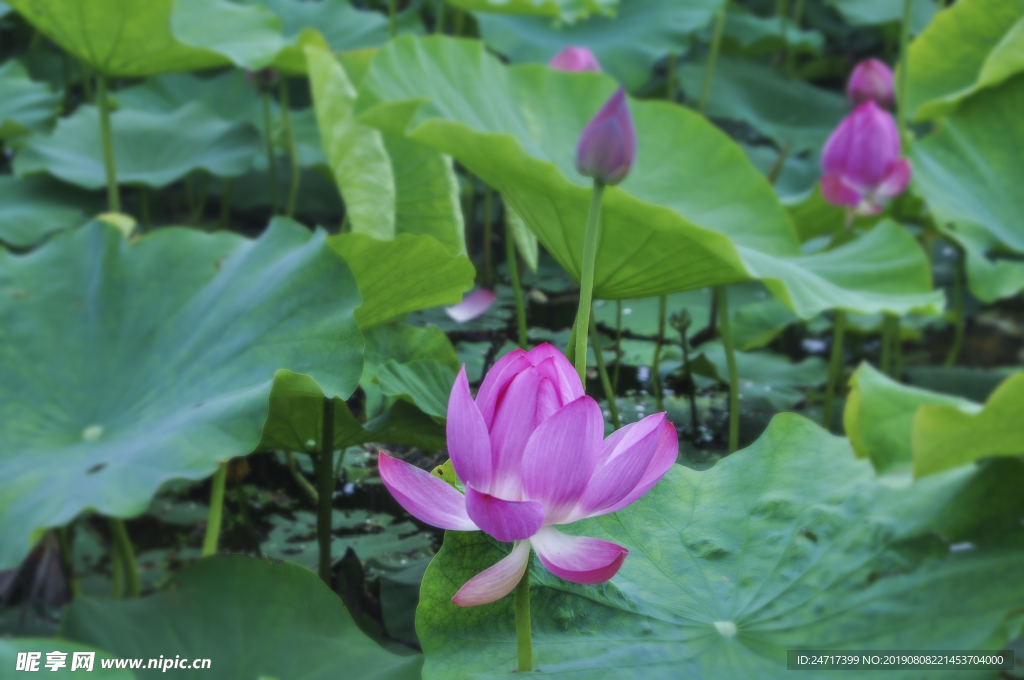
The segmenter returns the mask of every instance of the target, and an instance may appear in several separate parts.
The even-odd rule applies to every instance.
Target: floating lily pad
[[[0,101],[0,140],[8,139],[32,133],[47,131],[52,125],[61,107],[61,97],[46,84],[35,82],[30,78],[28,72],[20,62],[12,59],[0,66],[0,89],[4,94]]]
[[[974,476],[957,473],[906,489],[890,489],[876,480],[869,464],[853,459],[848,443],[798,416],[781,414],[755,444],[701,472],[676,465],[652,491],[619,513],[573,524],[569,532],[613,541],[631,550],[620,571],[608,584],[578,586],[554,577],[535,561],[530,570],[534,665],[545,677],[665,680],[672,678],[787,678],[786,649],[838,649],[854,651],[932,647],[940,649],[999,648],[1018,632],[1004,618],[1024,603],[1024,584],[1018,578],[1021,548],[953,553],[932,532],[963,536],[981,530],[983,513],[994,504],[1022,505],[1012,486],[1020,481],[1020,471],[1004,482],[991,479],[988,494],[968,495]],[[469,578],[507,554],[508,548],[480,533],[449,532],[424,577],[416,626],[426,657],[423,678],[500,677],[516,667],[513,598],[478,607],[458,608],[449,599]],[[921,671],[891,671],[890,677],[917,680]],[[832,674],[808,671],[808,677],[825,678]],[[846,675],[868,678],[873,675],[849,670]]]
[[[208,669],[174,669],[177,677],[195,678],[226,673],[241,678],[288,678],[292,680],[325,680],[342,676],[356,680],[411,680],[419,677],[422,656],[403,657],[386,651],[362,634],[338,597],[311,572],[302,567],[239,556],[225,556],[204,560],[174,576],[168,588],[157,594],[133,601],[115,601],[86,597],[77,598],[66,615],[61,635],[107,648],[120,657],[211,659]],[[138,678],[163,678],[162,670],[139,670]]]
[[[249,170],[255,157],[264,150],[259,135],[249,124],[227,122],[217,117],[203,104],[197,102],[167,114],[127,110],[115,112],[111,117],[115,161],[119,183],[144,185],[156,188],[166,187],[199,169],[223,177],[237,177]],[[15,172],[20,175],[46,172],[60,179],[84,188],[97,189],[106,186],[106,179],[98,110],[91,106],[82,106],[72,116],[60,120],[51,136],[30,138],[20,150],[14,161]]]
[[[128,245],[115,229],[96,223],[58,236],[28,256],[0,253],[0,417],[0,474],[5,488],[0,506],[0,569],[15,566],[29,549],[38,529],[65,524],[87,509],[122,518],[141,514],[160,485],[172,478],[201,479],[214,472],[219,461],[251,452],[259,442],[276,373],[282,366],[312,376],[325,393],[347,397],[355,389],[361,370],[362,340],[352,315],[360,299],[351,270],[324,242],[324,235],[288,223],[275,223],[255,242],[224,232],[212,235],[184,229],[165,228]]]
[[[86,215],[97,211],[100,203],[95,196],[44,177],[31,177],[19,179],[9,176],[0,176],[0,242],[19,248],[33,247],[53,233],[80,225],[86,220]]]

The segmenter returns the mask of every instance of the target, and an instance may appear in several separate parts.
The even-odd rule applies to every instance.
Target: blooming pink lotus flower
[[[589,49],[582,47],[565,47],[549,61],[548,66],[554,69],[566,71],[586,71],[601,72],[601,68],[599,62]]]
[[[823,176],[821,182],[823,196],[830,204],[851,207],[857,214],[866,215],[876,214],[882,210],[882,201],[895,197],[905,190],[910,180],[912,172],[909,162],[901,157],[901,146],[898,129],[893,118],[873,101],[867,101],[859,106],[843,120],[827,141],[822,156]]]
[[[847,84],[847,95],[852,105],[857,106],[867,101],[873,101],[883,108],[891,108],[894,102],[893,71],[883,62],[873,57],[860,62],[855,68],[850,77]]]
[[[464,323],[483,315],[493,304],[496,298],[496,292],[488,289],[480,289],[468,295],[459,303],[453,306],[445,308],[447,315],[455,321],[459,323]]]
[[[609,185],[618,184],[628,175],[635,161],[637,153],[637,141],[636,132],[623,89],[619,88],[587,125],[581,133],[576,150],[576,165],[579,172]]]
[[[466,582],[452,599],[459,606],[491,603],[512,591],[526,570],[532,546],[544,567],[561,578],[580,584],[601,584],[617,573],[629,550],[607,540],[564,534],[554,526],[617,511],[641,497],[670,469],[678,454],[677,433],[662,412],[620,429],[603,441],[604,421],[600,406],[585,394],[573,365],[553,346],[544,343],[528,353],[519,349],[501,358],[488,373],[475,400],[471,396],[464,367],[457,377],[448,405],[447,438],[452,465],[465,486],[465,495],[439,477],[380,452],[379,471],[386,487],[405,509],[425,523],[449,530],[484,531],[500,541],[514,542],[511,554]]]

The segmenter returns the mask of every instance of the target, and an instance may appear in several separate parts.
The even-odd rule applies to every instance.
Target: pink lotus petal
[[[637,139],[634,125],[623,88],[619,88],[586,126],[579,137],[576,152],[576,166],[579,173],[588,177],[592,177],[609,185],[615,185],[623,181],[631,170],[637,156]]]
[[[528,566],[531,547],[530,541],[520,541],[515,544],[510,554],[491,567],[478,574],[464,584],[452,599],[455,604],[462,607],[480,605],[496,601],[511,592],[520,581]]]
[[[910,163],[907,159],[902,159],[894,165],[878,186],[873,194],[874,198],[884,200],[892,198],[902,193],[908,187],[912,174],[912,169]]]
[[[604,430],[603,414],[597,403],[590,397],[584,396],[567,405],[538,426],[527,443],[522,462],[522,485],[525,498],[543,503],[546,524],[560,523],[569,513],[583,494],[598,462]]]
[[[480,289],[468,295],[459,303],[453,306],[446,308],[446,312],[450,318],[459,323],[464,323],[480,316],[486,312],[493,304],[496,298],[496,292],[488,289]]]
[[[530,540],[542,564],[556,576],[575,583],[592,585],[605,582],[615,575],[629,553],[628,549],[611,542],[595,538],[566,535],[552,527],[544,527]]]
[[[821,189],[823,198],[829,203],[833,205],[842,206],[855,207],[861,203],[863,195],[846,184],[841,176],[835,175],[827,175],[821,178]]]
[[[598,467],[589,481],[585,491],[572,515],[572,520],[602,514],[602,509],[612,506],[628,496],[640,482],[656,453],[663,437],[666,413],[658,413],[649,416],[638,422],[627,425],[616,432],[624,434],[614,439],[610,437],[605,441]]]
[[[827,141],[822,156],[822,167],[825,175],[839,175],[853,188],[865,193],[877,186],[900,158],[901,146],[897,127],[891,115],[877,106],[873,101],[868,101],[858,107],[842,121]]]
[[[478,391],[476,402],[488,428],[492,426],[497,405],[513,379],[523,370],[532,365],[525,351],[521,349],[516,349],[495,362],[485,377]]]
[[[549,379],[556,387],[560,396],[561,406],[567,404],[584,395],[583,386],[575,369],[562,352],[547,343],[539,345],[529,352],[527,356],[543,375]]]
[[[490,433],[494,465],[491,483],[491,493],[503,498],[521,498],[521,463],[526,444],[537,425],[537,407],[542,377],[536,369],[530,366],[518,374],[511,382],[497,405]]]
[[[382,480],[389,491],[402,507],[415,517],[426,523],[439,528],[462,531],[471,531],[478,530],[477,525],[470,519],[466,509],[465,497],[455,488],[440,478],[410,464],[392,457],[381,451],[378,458],[378,467]]]
[[[591,515],[612,513],[624,508],[637,500],[653,487],[671,468],[676,463],[679,454],[678,433],[670,422],[666,421],[660,426],[661,434],[656,451],[640,480],[630,493],[620,500]]]
[[[601,68],[599,62],[589,49],[582,47],[565,47],[549,61],[548,66],[554,69],[573,72],[586,71],[601,72]]]
[[[869,58],[859,63],[851,74],[847,86],[847,95],[851,103],[856,106],[866,101],[872,100],[880,106],[887,108],[891,107],[894,101],[893,72],[884,62],[874,58]]]
[[[539,503],[532,501],[522,501],[504,500],[478,491],[470,486],[466,486],[465,506],[469,517],[484,531],[500,541],[506,542],[531,538],[541,526],[544,520],[544,507]]]
[[[490,437],[482,415],[471,395],[464,365],[458,375],[451,393],[448,406],[446,431],[449,455],[456,473],[465,483],[486,491],[490,489],[492,470],[492,457]]]

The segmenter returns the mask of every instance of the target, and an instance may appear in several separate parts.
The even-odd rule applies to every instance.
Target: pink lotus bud
[[[583,584],[603,583],[616,574],[629,549],[606,540],[561,533],[555,526],[614,512],[634,502],[655,485],[673,465],[678,454],[678,437],[662,412],[620,429],[604,441],[604,419],[599,405],[584,393],[575,369],[557,349],[545,343],[528,352],[518,349],[499,360],[488,373],[474,401],[463,366],[451,392],[447,417],[447,442],[453,468],[465,486],[465,495],[437,476],[381,452],[378,461],[381,478],[394,497],[410,514],[431,525],[456,531],[484,531],[500,541],[514,542],[511,554],[463,584],[452,600],[460,607],[494,602],[513,590],[527,567],[532,547],[544,567],[565,580]]]
[[[548,66],[554,69],[566,71],[586,71],[601,72],[601,68],[599,62],[589,49],[582,47],[565,47],[549,61]]]
[[[576,154],[576,165],[579,172],[609,185],[615,185],[621,182],[630,172],[637,154],[637,140],[636,133],[623,89],[619,88],[582,131],[578,142]]]
[[[911,167],[908,161],[901,158],[901,146],[898,129],[893,118],[873,101],[867,101],[859,106],[843,120],[827,141],[822,157],[823,176],[821,182],[823,197],[832,204],[854,208],[857,214],[865,215],[876,214],[883,209],[881,202],[893,198],[905,190],[911,178]]]
[[[852,105],[857,106],[867,101],[873,101],[883,108],[891,108],[894,101],[893,74],[890,68],[884,63],[878,59],[870,58],[859,63],[851,74],[847,84],[847,95]]]

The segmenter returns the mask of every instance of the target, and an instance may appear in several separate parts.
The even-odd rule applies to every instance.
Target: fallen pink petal
[[[459,323],[464,323],[479,317],[483,315],[493,304],[497,295],[495,291],[488,289],[480,289],[468,295],[459,303],[453,306],[446,308],[446,312],[450,318]]]

